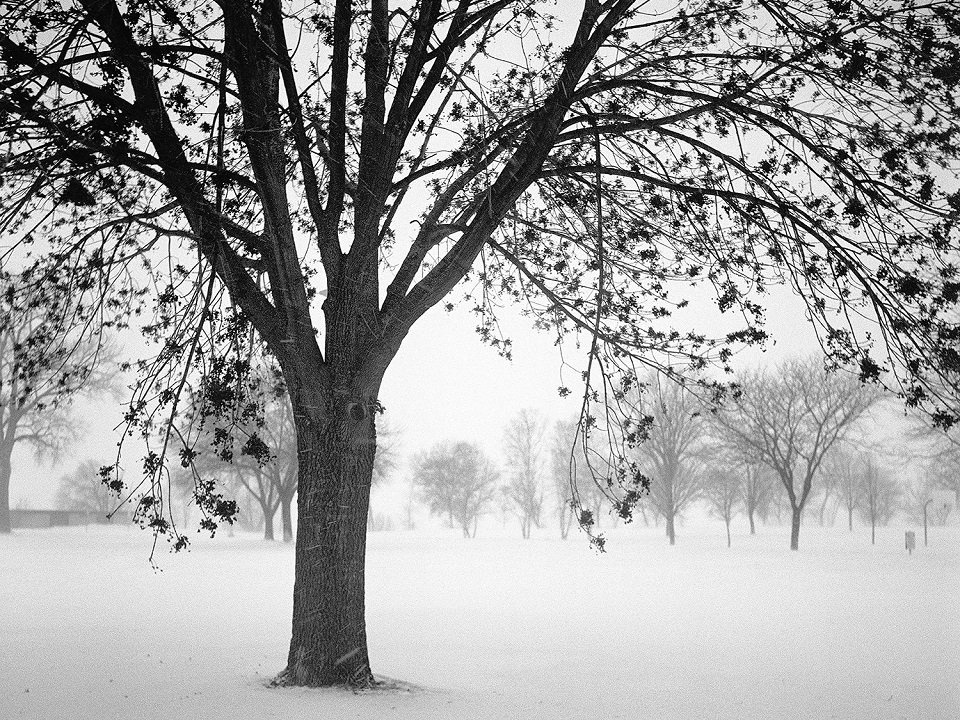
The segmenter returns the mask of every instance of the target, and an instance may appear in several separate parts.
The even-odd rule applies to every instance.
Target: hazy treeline
[[[922,458],[917,472],[900,472],[871,439],[876,420],[870,413],[882,400],[880,393],[850,377],[824,371],[818,360],[796,360],[741,376],[742,393],[717,408],[693,390],[651,373],[627,399],[633,408],[633,427],[644,426],[646,438],[634,451],[635,469],[646,487],[636,515],[647,526],[663,526],[668,542],[676,542],[678,522],[696,506],[725,523],[729,545],[732,520],[741,515],[754,535],[758,524],[790,524],[796,536],[801,520],[831,526],[840,519],[853,531],[855,516],[872,528],[885,525],[898,515],[917,523],[941,525],[950,521],[960,495],[960,447],[943,433],[919,429],[907,439],[913,456]],[[606,452],[607,434],[585,434],[577,418],[551,420],[536,409],[522,409],[504,423],[498,459],[487,454],[478,442],[448,439],[408,456],[406,499],[402,507],[370,508],[369,530],[413,529],[418,506],[470,537],[475,536],[482,516],[497,515],[529,539],[534,529],[553,528],[564,540],[579,522],[595,529],[619,522]],[[292,510],[296,486],[296,442],[286,391],[263,374],[260,411],[247,419],[244,442],[223,446],[212,423],[205,426],[207,450],[193,459],[200,476],[217,481],[225,494],[239,502],[238,526],[263,532],[265,539],[275,539],[275,515],[280,511],[283,540],[293,538]],[[56,503],[62,508],[109,513],[117,503],[104,486],[97,471],[102,464],[86,458],[62,477]],[[374,485],[383,486],[401,481],[400,435],[390,424],[380,424]],[[187,468],[174,471],[171,485],[184,525],[189,524],[197,480]],[[185,425],[197,421],[187,413]]]
[[[741,392],[718,407],[691,389],[651,373],[627,399],[634,411],[633,428],[643,426],[646,439],[635,448],[633,460],[644,489],[638,515],[645,525],[663,525],[670,544],[676,542],[676,523],[696,505],[725,523],[729,545],[731,520],[742,514],[754,534],[758,523],[791,524],[791,548],[798,548],[801,519],[831,526],[841,515],[852,532],[854,515],[872,528],[885,525],[899,514],[913,522],[922,522],[925,506],[928,524],[945,524],[954,511],[960,491],[960,448],[941,433],[918,431],[905,451],[925,458],[916,474],[895,471],[888,454],[875,447],[876,415],[884,398],[879,391],[846,374],[826,372],[818,359],[788,361],[776,367],[745,373],[740,377]],[[533,529],[553,525],[564,539],[577,518],[588,526],[617,521],[615,484],[609,480],[613,469],[604,460],[608,434],[583,435],[576,419],[552,422],[536,410],[524,409],[506,423],[502,445],[503,465],[498,467],[476,443],[442,442],[412,457],[411,472],[420,501],[472,537],[481,515],[499,512],[502,517],[513,516],[524,539]]]

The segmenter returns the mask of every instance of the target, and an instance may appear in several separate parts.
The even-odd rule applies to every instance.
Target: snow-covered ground
[[[763,527],[757,537],[738,535],[728,551],[718,525],[686,529],[672,549],[655,529],[621,528],[610,533],[608,554],[596,555],[579,536],[570,540],[483,538],[468,541],[451,534],[376,533],[371,538],[368,565],[368,627],[374,672],[408,682],[416,689],[355,694],[342,690],[270,689],[265,683],[283,667],[289,628],[293,550],[244,534],[196,544],[191,554],[158,555],[163,571],[155,573],[146,561],[148,535],[125,527],[24,530],[0,539],[0,718],[142,719],[393,718],[652,719],[755,718],[956,720],[960,712],[960,528],[933,529],[930,547],[905,554],[902,528],[881,529],[872,548],[868,532],[804,527],[799,554],[788,552],[786,529]]]

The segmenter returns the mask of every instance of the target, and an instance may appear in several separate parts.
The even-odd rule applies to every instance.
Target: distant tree
[[[929,524],[936,526],[942,526],[946,525],[952,510],[951,506],[938,503],[930,502],[934,497],[935,491],[941,487],[936,474],[928,470],[917,475],[909,482],[905,484],[903,496],[904,511],[911,522],[924,523],[924,512],[926,508],[926,519]]]
[[[479,517],[484,513],[495,496],[498,473],[493,464],[476,445],[465,442],[450,443],[444,442],[436,444],[431,450],[417,454],[413,461],[413,474],[423,497],[433,515],[446,516],[451,527],[458,525],[466,538],[475,536]]]
[[[182,510],[182,520],[184,527],[189,526],[191,515],[191,507],[193,503],[194,495],[196,488],[196,483],[193,474],[190,470],[179,465],[173,465],[170,469],[170,486],[171,490],[178,499]]]
[[[864,466],[859,485],[859,506],[862,517],[871,524],[871,543],[875,545],[875,530],[878,525],[884,526],[892,519],[898,508],[902,490],[890,473],[879,469],[871,459],[867,459]]]
[[[826,454],[848,433],[855,421],[875,403],[879,396],[876,388],[865,385],[855,377],[841,372],[825,372],[822,361],[816,358],[786,361],[774,369],[759,370],[741,376],[742,393],[737,400],[715,414],[715,425],[723,442],[764,463],[776,473],[789,499],[792,514],[790,548],[798,550],[801,517]]]
[[[823,465],[823,473],[833,477],[839,502],[846,512],[848,523],[848,531],[853,532],[853,517],[860,501],[860,481],[863,470],[861,466],[862,462],[858,456],[841,443],[826,455]]]
[[[92,512],[105,517],[115,509],[117,501],[116,495],[103,481],[101,467],[109,467],[112,463],[100,463],[89,459],[82,461],[74,470],[60,477],[55,501],[57,508],[64,510],[79,510]]]
[[[708,456],[701,484],[700,495],[705,500],[712,515],[724,521],[726,530],[728,549],[731,545],[730,524],[743,495],[744,474],[750,472],[750,468],[737,467],[730,457],[722,454]]]
[[[554,424],[550,450],[550,464],[554,495],[554,505],[560,525],[560,537],[566,541],[572,524],[579,521],[576,514],[578,508],[589,516],[589,527],[600,528],[606,497],[603,491],[596,480],[604,475],[605,466],[601,454],[592,449],[578,431],[578,422],[575,417],[568,420],[559,420]]]
[[[585,471],[577,466],[577,459],[572,450],[574,442],[568,439],[566,423],[559,421],[555,423],[552,437],[550,455],[550,475],[552,483],[555,512],[558,521],[561,539],[566,540],[575,518],[571,490],[571,485],[578,483],[578,475]],[[574,434],[571,428],[570,436]]]
[[[512,511],[520,521],[522,537],[528,540],[533,527],[540,527],[544,501],[543,474],[543,456],[546,422],[535,410],[523,409],[515,416],[506,429],[504,435],[504,445],[508,478],[503,490]]]
[[[553,428],[550,453],[550,464],[556,512],[562,539],[567,539],[572,524],[577,521],[575,508],[579,507],[589,513],[594,526],[599,526],[602,508],[605,501],[605,496],[595,481],[595,472],[591,469],[583,438],[577,434],[578,424],[576,418],[568,421],[557,421]]]
[[[649,503],[655,513],[664,518],[667,536],[671,545],[676,542],[675,523],[677,518],[699,496],[704,472],[701,454],[704,449],[707,427],[703,414],[703,406],[697,396],[680,385],[654,373],[646,376],[644,387],[633,397],[634,411],[637,417],[637,425],[646,427],[646,437],[636,448],[637,467],[649,480],[648,489]]]
[[[777,482],[776,478],[770,475],[765,466],[753,463],[746,463],[743,467],[743,481],[741,489],[741,495],[744,511],[748,518],[751,536],[756,533],[755,522],[755,517],[765,518],[770,510],[770,506]]]
[[[375,488],[386,483],[398,469],[400,453],[399,431],[385,419],[378,422],[377,435],[377,451],[374,458],[374,464],[371,483],[371,488]],[[368,515],[368,530],[381,529],[386,529],[386,525],[390,523],[389,517],[382,517],[378,527],[371,499]]]
[[[939,487],[954,493],[954,507],[960,509],[960,435],[955,428],[948,432],[922,425],[917,434],[923,445],[922,455],[926,458],[928,470],[933,481]]]
[[[19,445],[30,445],[37,453],[56,452],[71,440],[79,428],[76,420],[70,413],[71,402],[82,391],[93,393],[110,389],[116,376],[116,367],[105,367],[115,364],[115,349],[105,341],[102,328],[88,326],[82,305],[83,295],[69,283],[51,275],[10,275],[0,267],[0,533],[10,533],[10,489],[13,450]]]
[[[812,498],[817,504],[817,521],[820,526],[832,525],[835,519],[838,505],[839,479],[834,473],[822,472],[818,475],[817,482],[812,491]]]
[[[194,500],[201,503],[205,484],[218,477],[224,490],[233,485],[245,491],[259,507],[262,516],[265,540],[275,540],[275,518],[277,510],[281,509],[283,540],[290,543],[293,536],[291,505],[297,489],[297,438],[288,394],[281,374],[267,359],[255,363],[244,374],[248,402],[239,413],[227,403],[210,402],[223,390],[202,385],[191,393],[190,410],[184,414],[177,436],[181,444],[182,465],[194,474]]]

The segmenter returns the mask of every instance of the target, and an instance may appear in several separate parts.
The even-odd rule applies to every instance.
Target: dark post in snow
[[[934,500],[931,498],[926,501],[923,506],[924,537],[924,546],[927,547],[928,543],[928,529],[927,508],[930,503]]]

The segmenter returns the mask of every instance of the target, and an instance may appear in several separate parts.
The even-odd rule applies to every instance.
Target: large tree
[[[791,511],[791,549],[798,550],[801,518],[816,477],[820,474],[826,456],[849,432],[854,424],[878,399],[876,388],[864,385],[857,377],[839,372],[827,372],[819,358],[789,360],[777,366],[742,375],[742,392],[735,401],[714,415],[715,426],[722,441],[743,455],[747,455],[764,464],[776,473],[789,499]]]
[[[677,365],[676,372],[729,358],[729,344],[762,340],[760,292],[783,279],[800,291],[832,357],[903,389],[912,404],[928,402],[931,377],[957,365],[956,330],[940,313],[958,300],[958,282],[941,253],[954,241],[960,200],[951,186],[957,143],[956,0],[761,0],[701,0],[656,6],[637,0],[587,0],[550,17],[551,4],[522,0],[330,0],[222,0],[1,0],[0,134],[3,205],[0,230],[87,278],[128,266],[153,294],[144,307],[156,318],[146,329],[164,348],[148,363],[127,420],[152,433],[163,412],[173,418],[190,372],[242,375],[243,330],[251,325],[280,365],[291,397],[298,447],[298,523],[292,633],[284,681],[312,685],[371,682],[364,615],[364,550],[381,381],[412,325],[469,276],[485,339],[504,346],[490,315],[495,294],[524,299],[542,326],[586,336],[584,429],[593,432],[596,403],[630,385],[638,364]],[[720,311],[743,311],[743,322],[712,338],[669,316],[686,304],[673,290],[690,281],[715,289]],[[153,530],[170,532],[158,494],[169,442],[148,454],[143,504]],[[638,476],[616,469],[610,479],[624,485],[619,514],[640,497]],[[211,523],[236,509],[211,486],[202,504]],[[242,403],[243,382],[217,383],[215,400]],[[947,390],[932,398],[943,424],[953,419]]]

